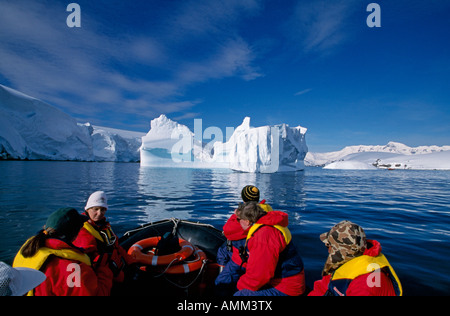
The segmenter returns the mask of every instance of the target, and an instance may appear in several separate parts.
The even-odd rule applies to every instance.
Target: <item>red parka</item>
[[[284,227],[288,227],[288,214],[278,211],[272,211],[259,219],[257,223],[264,225],[256,231],[247,243],[248,253],[248,259],[246,273],[242,275],[237,284],[238,290],[249,289],[247,290],[256,291],[269,284],[278,290],[290,296],[295,296],[303,294],[305,289],[305,281],[303,267],[299,273],[286,277],[276,277],[276,271],[279,263],[280,255],[287,247],[287,243],[283,234],[273,225],[279,225]]]
[[[108,266],[99,264],[98,266],[92,267],[84,263],[58,257],[52,256],[41,270],[47,277],[45,281],[35,288],[34,295],[39,296],[109,296],[111,289],[113,276],[111,271]],[[45,247],[58,250],[67,249],[74,249],[63,241],[56,239],[47,239]],[[74,267],[79,267],[79,275],[77,270],[72,266],[68,266],[75,263]],[[79,276],[79,282],[77,280]]]
[[[114,235],[115,239],[113,245],[109,246],[105,245],[104,241],[98,239],[94,236],[84,227],[82,227],[78,235],[73,243],[76,247],[82,248],[86,254],[88,254],[93,262],[102,259],[102,255],[106,253],[108,255],[109,265],[114,275],[114,281],[121,282],[124,280],[124,276],[123,269],[125,264],[129,264],[133,262],[133,260],[121,246],[119,245],[117,236]],[[89,225],[99,232],[103,230],[105,231],[109,230],[110,234],[114,234],[111,229],[110,224],[106,221],[101,228],[89,219]]]
[[[225,237],[230,241],[232,241],[232,255],[231,260],[239,266],[246,267],[246,263],[242,264],[242,260],[239,254],[239,248],[245,246],[245,242],[248,234],[249,229],[244,231],[239,222],[236,215],[232,214],[223,227],[223,232]],[[261,206],[265,206],[264,210],[269,211],[267,210],[273,211],[270,205],[266,204],[266,200],[262,200],[259,204]]]

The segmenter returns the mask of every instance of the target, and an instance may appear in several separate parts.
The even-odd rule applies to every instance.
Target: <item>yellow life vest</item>
[[[388,261],[386,257],[382,254],[375,257],[364,255],[355,258],[347,262],[340,267],[334,272],[330,281],[330,288],[336,281],[343,280],[352,280],[359,276],[369,273],[379,269],[388,268],[389,270],[389,276],[392,282],[393,282],[394,288],[398,296],[402,296],[403,292],[401,283],[393,268]],[[348,287],[349,281],[347,285]],[[346,292],[346,286],[345,289]]]
[[[247,238],[247,242],[253,235],[257,230],[263,226],[270,226],[275,228],[279,230],[283,235],[287,244],[289,244],[291,242],[292,238],[292,236],[288,228],[278,225],[270,225],[260,224],[254,223],[256,224],[253,224],[248,233]]]
[[[286,241],[286,244],[289,244],[292,239],[292,236],[288,228],[278,225],[272,225],[260,224],[254,223],[256,224],[253,224],[249,231],[246,239],[249,240],[257,230],[263,226],[270,226],[275,228],[279,230],[283,235]],[[262,203],[264,204],[258,204],[258,206],[262,208],[266,213],[273,211],[272,207],[268,204]]]
[[[40,270],[51,254],[60,258],[72,260],[84,263],[91,266],[91,261],[89,257],[85,254],[80,251],[73,249],[62,249],[58,250],[45,247],[41,247],[38,251],[34,256],[29,258],[25,258],[22,254],[23,245],[15,257],[13,264],[13,267],[22,267]],[[33,296],[34,291],[32,289],[28,294],[28,296]],[[24,245],[28,243],[27,241]]]
[[[268,204],[262,203],[264,204],[258,204],[258,206],[262,208],[265,212],[268,212],[273,211],[272,207]]]
[[[101,233],[90,224],[89,222],[85,222],[83,226],[83,228],[87,230],[94,237],[101,242],[107,244],[105,245],[110,245],[114,244],[116,240],[116,236],[115,235],[110,228],[105,230],[102,230]]]

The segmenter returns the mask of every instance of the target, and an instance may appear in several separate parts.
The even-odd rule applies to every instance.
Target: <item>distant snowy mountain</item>
[[[445,170],[450,170],[450,146],[430,146],[410,147],[400,143],[394,142],[390,142],[384,146],[350,146],[346,147],[340,151],[325,153],[308,153],[305,159],[305,163],[309,166],[323,166],[327,169],[374,169],[378,168],[391,169]]]
[[[140,138],[145,133],[136,133],[93,126],[88,123],[84,124],[78,124],[75,119],[54,107],[39,100],[7,87],[0,85],[0,159],[55,160],[86,161],[119,161],[124,162],[139,161],[139,148],[141,144]]]

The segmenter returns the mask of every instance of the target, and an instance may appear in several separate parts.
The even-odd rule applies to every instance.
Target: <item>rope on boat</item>
[[[173,263],[179,260],[180,259],[176,258],[172,260],[162,273],[161,273],[153,277],[156,278],[160,277],[166,273],[168,269],[172,266]]]
[[[187,289],[193,285],[198,279],[202,273],[204,268],[206,265],[208,261],[206,258],[202,263],[202,267],[200,268],[199,272],[192,282],[191,282],[187,285],[183,286],[176,283],[172,281],[166,277],[164,272],[155,277],[155,278],[158,277],[164,276],[165,280],[174,286],[179,288],[182,289]],[[170,265],[165,269],[166,272]]]

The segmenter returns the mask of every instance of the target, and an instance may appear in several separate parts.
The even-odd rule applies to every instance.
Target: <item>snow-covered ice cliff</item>
[[[93,126],[88,123],[79,125],[73,117],[46,103],[10,88],[0,85],[0,159],[55,160],[86,161],[105,161],[130,162],[139,160],[139,148],[141,144],[141,138],[144,133],[138,133]]]

